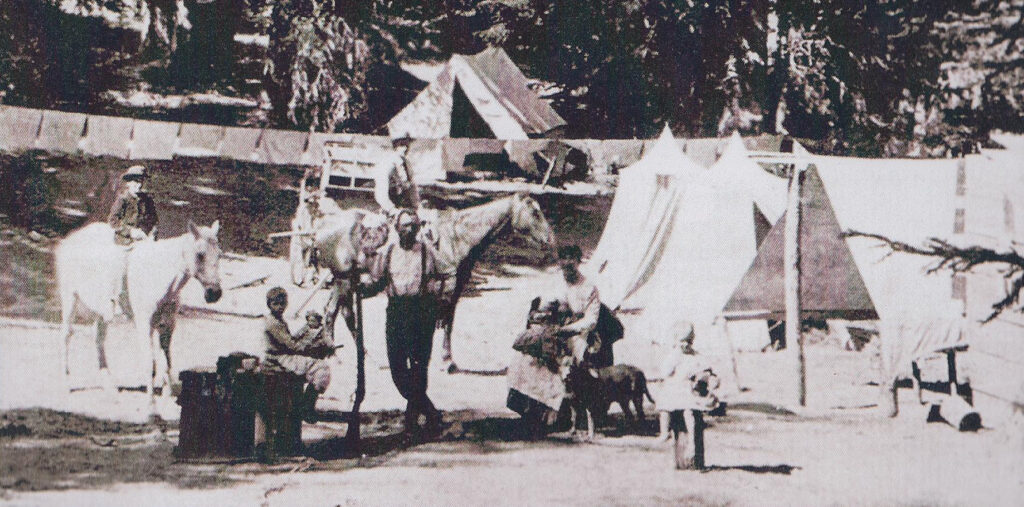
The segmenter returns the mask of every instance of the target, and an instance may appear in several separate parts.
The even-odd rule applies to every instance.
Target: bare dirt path
[[[337,446],[344,424],[321,423],[304,427],[311,458],[272,466],[254,464],[206,466],[172,464],[171,452],[176,436],[173,423],[163,441],[154,428],[127,424],[145,420],[145,395],[134,391],[108,396],[93,388],[67,394],[57,354],[57,329],[41,322],[5,321],[0,327],[0,410],[44,407],[120,421],[122,426],[97,426],[77,434],[0,435],[0,502],[15,505],[386,505],[420,503],[430,505],[853,505],[1018,505],[1024,493],[1024,433],[1018,427],[959,434],[945,424],[925,424],[924,409],[907,393],[897,419],[882,418],[871,406],[877,400],[877,388],[869,385],[872,365],[869,356],[822,346],[808,348],[810,408],[799,417],[773,409],[785,379],[775,354],[740,354],[738,367],[746,392],[732,394],[729,416],[713,420],[707,435],[707,473],[674,471],[671,447],[655,441],[653,416],[639,436],[610,427],[596,443],[578,443],[561,434],[536,443],[518,440],[514,415],[504,409],[506,386],[503,376],[447,375],[432,369],[430,394],[445,412],[449,429],[443,441],[408,447],[398,441],[400,399],[386,372],[373,364],[384,360],[381,325],[384,300],[367,301],[368,385],[365,457],[351,456]],[[486,370],[504,366],[511,343],[524,318],[529,299],[553,287],[558,273],[525,271],[516,276],[490,277],[481,296],[465,300],[456,321],[455,356],[466,368]],[[173,350],[176,369],[212,364],[216,357],[235,350],[258,351],[259,323],[257,319],[220,314],[192,314],[181,320]],[[119,382],[141,386],[145,370],[143,350],[134,345],[129,323],[117,322],[111,327],[111,359]],[[74,342],[72,383],[84,387],[96,384],[94,350],[84,327]],[[345,355],[334,371],[336,381],[320,408],[345,409],[354,369]],[[260,313],[265,286],[242,291],[220,303],[224,311]],[[167,419],[176,420],[179,407],[169,400],[159,407]]]

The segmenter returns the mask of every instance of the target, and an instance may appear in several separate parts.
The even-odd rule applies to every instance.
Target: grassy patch
[[[31,447],[7,445],[0,446],[0,487],[25,491],[59,489],[96,488],[115,483],[134,482],[167,482],[183,488],[201,488],[227,485],[235,481],[221,470],[174,464],[173,444],[167,441],[126,448],[105,448],[71,444]]]
[[[32,437],[37,438],[63,438],[102,434],[143,434],[155,430],[154,426],[145,424],[136,424],[95,418],[72,413],[46,409],[35,408],[31,409],[20,409],[0,412],[0,438]]]
[[[0,270],[0,314],[10,316],[40,318],[51,321],[58,321],[60,317],[60,308],[55,291],[53,264],[49,253],[32,247],[22,235],[7,230],[0,234],[0,258],[5,259],[6,266]],[[0,220],[0,226],[4,225],[6,221]]]

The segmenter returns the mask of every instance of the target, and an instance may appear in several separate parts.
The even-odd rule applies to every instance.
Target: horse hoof
[[[449,374],[453,374],[459,371],[459,368],[455,363],[451,362],[444,365],[442,367],[442,371]]]

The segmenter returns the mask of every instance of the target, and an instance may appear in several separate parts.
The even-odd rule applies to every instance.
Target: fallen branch
[[[926,271],[930,274],[947,268],[954,273],[966,273],[978,266],[988,264],[996,264],[1004,266],[1004,277],[1011,282],[1006,296],[992,305],[993,312],[982,322],[989,322],[1005,311],[1021,303],[1021,294],[1024,289],[1024,257],[1014,249],[1004,252],[978,246],[959,247],[939,238],[930,238],[921,248],[903,242],[892,240],[882,235],[849,230],[843,232],[843,237],[863,237],[877,240],[883,243],[893,251],[938,258],[938,263]],[[1018,311],[1024,312],[1023,305]]]

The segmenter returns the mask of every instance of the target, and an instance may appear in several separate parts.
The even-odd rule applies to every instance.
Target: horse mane
[[[510,223],[511,213],[504,210],[511,210],[511,202],[516,196],[508,196],[495,199],[486,203],[445,213],[435,226],[440,240],[439,250],[445,258],[439,260],[450,267],[444,271],[461,270],[461,266],[467,262],[473,263],[485,248],[494,242],[498,234]],[[479,232],[487,231],[478,238],[465,238],[467,231]],[[468,250],[464,253],[456,251],[457,243],[469,245]],[[500,220],[495,221],[496,214],[503,214]]]
[[[452,218],[452,226],[456,228],[463,227],[473,229],[477,229],[483,226],[486,219],[490,217],[480,212],[486,209],[495,208],[504,204],[514,198],[514,195],[494,199],[488,202],[478,205],[458,210],[452,211],[450,215]]]

